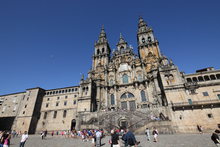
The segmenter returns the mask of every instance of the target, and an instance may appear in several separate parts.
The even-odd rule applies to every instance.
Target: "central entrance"
[[[71,123],[71,130],[74,130],[76,126],[76,120],[74,118]]]

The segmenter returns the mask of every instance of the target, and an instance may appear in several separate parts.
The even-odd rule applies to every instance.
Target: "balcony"
[[[200,109],[204,109],[211,108],[209,109],[216,108],[220,107],[220,100],[216,99],[217,100],[213,100],[197,101],[192,101],[192,103],[185,102],[179,103],[173,103],[172,106],[173,111],[186,110]]]

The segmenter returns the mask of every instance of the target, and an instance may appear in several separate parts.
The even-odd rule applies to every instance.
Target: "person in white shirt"
[[[27,131],[25,131],[21,138],[20,145],[20,147],[24,147],[24,145],[26,141],[28,138],[28,136]]]
[[[101,140],[102,134],[98,129],[95,135],[96,137],[96,147],[100,147],[101,145]]]

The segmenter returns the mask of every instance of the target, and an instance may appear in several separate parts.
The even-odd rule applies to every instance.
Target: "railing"
[[[196,101],[192,101],[192,102],[190,105],[188,102],[174,103],[173,102],[172,106],[181,106],[194,105],[199,105],[210,104],[214,103],[212,104],[216,103],[220,103],[220,100],[216,99],[218,100],[210,100]]]
[[[193,101],[190,103],[186,102],[178,103],[172,103],[172,107],[173,111],[180,110],[195,109],[200,109],[211,108],[215,108],[220,107],[220,100],[216,99],[217,100],[209,100],[197,101]]]

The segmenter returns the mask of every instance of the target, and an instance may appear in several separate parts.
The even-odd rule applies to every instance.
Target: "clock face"
[[[142,43],[145,43],[145,38],[142,38]]]

